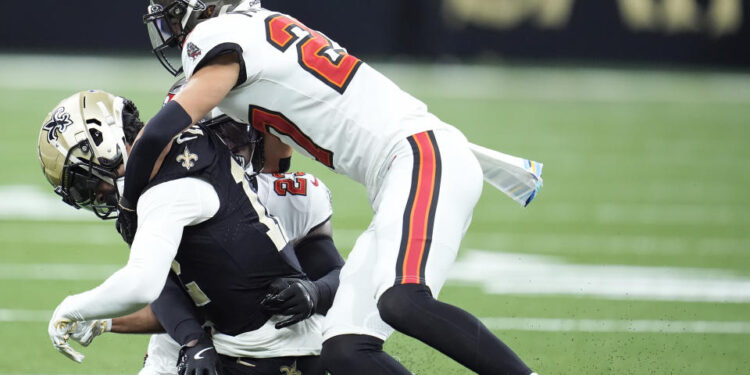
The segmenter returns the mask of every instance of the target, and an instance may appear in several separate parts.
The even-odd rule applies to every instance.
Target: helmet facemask
[[[94,212],[96,216],[102,219],[113,219],[117,217],[118,202],[120,197],[117,170],[123,162],[122,157],[101,165],[96,164],[93,160],[95,156],[88,142],[83,140],[69,151],[63,166],[61,185],[55,187],[55,193],[61,196],[64,202],[76,208],[83,208]]]
[[[102,219],[109,219],[117,217],[117,204],[123,184],[124,166],[127,162],[127,147],[123,128],[127,128],[129,133],[135,134],[140,129],[137,109],[133,103],[128,100],[102,91],[90,90],[77,93],[61,101],[44,121],[37,144],[40,163],[45,177],[65,203],[76,208],[83,208],[94,212],[96,216]]]
[[[152,0],[143,19],[148,31],[152,46],[152,50],[162,65],[171,73],[176,76],[182,72],[180,53],[182,43],[187,35],[196,24],[195,20],[208,9],[202,0],[183,0],[171,1],[156,1]],[[169,3],[164,5],[161,3]]]
[[[186,37],[195,27],[199,23],[210,18],[235,10],[242,5],[242,9],[255,9],[260,7],[260,0],[150,0],[150,4],[147,8],[147,14],[142,17],[147,27],[152,46],[152,50],[162,65],[173,75],[177,76],[183,71],[181,61],[181,49]]]

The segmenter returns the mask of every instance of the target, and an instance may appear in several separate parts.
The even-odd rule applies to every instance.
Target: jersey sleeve
[[[68,297],[60,307],[60,316],[77,320],[87,320],[125,315],[136,311],[157,298],[165,284],[171,263],[177,252],[184,226],[195,225],[212,217],[218,209],[219,204],[218,199],[211,185],[202,180],[186,178],[163,183],[145,192],[138,203],[139,223],[127,264],[94,289]]]
[[[240,72],[236,86],[245,83],[249,77],[257,74],[257,72],[251,72],[247,69],[254,69],[252,65],[247,64],[245,51],[252,50],[257,38],[254,37],[254,23],[250,22],[252,17],[241,14],[228,14],[204,21],[196,26],[192,33],[188,35],[183,46],[181,58],[185,76],[188,80],[198,71],[217,57],[234,52],[239,56]]]

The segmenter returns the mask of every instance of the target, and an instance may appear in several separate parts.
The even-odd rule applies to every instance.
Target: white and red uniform
[[[257,176],[258,186],[258,199],[279,222],[285,230],[290,242],[298,241],[307,235],[312,229],[328,220],[332,214],[330,192],[323,182],[312,175],[299,172],[283,174],[261,174]],[[283,329],[276,329],[274,325],[280,318],[274,317],[267,323],[257,330],[234,336],[213,332],[214,345],[219,353],[231,356],[261,358],[319,354],[322,341],[322,315],[315,315],[303,322]],[[151,335],[144,367],[138,375],[175,375],[180,345],[166,334]],[[299,352],[300,347],[308,347],[308,352]]]
[[[325,339],[340,334],[366,334],[385,339],[393,331],[379,319],[375,302],[385,290],[398,283],[419,283],[428,285],[436,298],[454,260],[482,188],[482,170],[462,133],[427,111],[427,106],[402,90],[391,81],[320,33],[308,28],[292,17],[263,9],[251,9],[244,12],[222,15],[199,24],[187,38],[183,47],[182,62],[187,78],[216,56],[232,51],[240,55],[241,72],[237,85],[218,106],[224,113],[261,131],[273,134],[296,150],[365,185],[374,214],[371,225],[358,240],[341,273],[339,290],[326,318]]]

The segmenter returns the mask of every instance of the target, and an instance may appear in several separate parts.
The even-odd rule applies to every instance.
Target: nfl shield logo
[[[191,42],[190,41],[187,45],[187,55],[193,60],[194,60],[202,54],[202,51],[196,45]]]

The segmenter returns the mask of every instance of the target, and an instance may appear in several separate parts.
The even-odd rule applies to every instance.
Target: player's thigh
[[[327,313],[324,321],[323,340],[336,336],[347,334],[360,334],[373,336],[385,340],[394,331],[380,317],[376,304],[375,295],[375,289],[372,283],[372,275],[374,268],[376,246],[374,232],[370,227],[357,240],[340,274],[340,284],[333,302],[332,306]]]
[[[465,141],[447,132],[436,131],[420,142],[426,143],[419,146],[419,151],[411,149],[398,155],[397,161],[393,163],[380,191],[377,209],[372,226],[376,236],[377,257],[373,274],[373,282],[376,286],[376,300],[386,290],[396,284],[409,283],[425,283],[437,295],[457,254],[461,240],[471,220],[472,213],[482,189],[482,176],[480,167]]]
[[[146,358],[144,362],[144,366],[139,373],[139,375],[177,375],[177,363],[180,346],[166,334],[159,334],[157,335],[152,335],[149,344]]]

